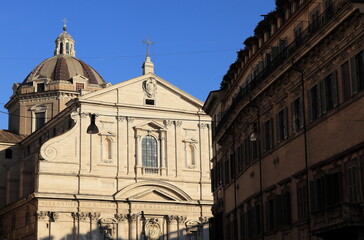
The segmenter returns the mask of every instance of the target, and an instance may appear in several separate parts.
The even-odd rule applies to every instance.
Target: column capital
[[[137,219],[139,215],[140,214],[128,214],[128,218],[129,222],[133,222],[137,221]]]
[[[101,214],[100,212],[90,212],[89,214],[89,218],[92,220],[98,220],[100,218]]]
[[[119,222],[123,222],[128,220],[128,215],[126,214],[122,214],[118,213],[120,214],[115,214],[114,216],[117,221]]]
[[[176,222],[178,220],[178,216],[176,215],[167,215],[167,221],[170,222]]]
[[[70,214],[72,215],[72,216],[75,220],[79,220],[84,221],[89,217],[89,214],[85,212],[74,212]]]

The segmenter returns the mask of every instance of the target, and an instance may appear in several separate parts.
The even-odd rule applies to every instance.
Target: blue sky
[[[148,37],[156,43],[151,46],[151,55],[156,74],[204,102],[210,91],[218,89],[221,80],[231,63],[235,62],[237,50],[244,48],[243,41],[252,34],[257,23],[263,18],[259,15],[265,14],[274,9],[274,0],[148,0],[65,0],[61,1],[49,0],[15,0],[9,1],[1,0],[0,5],[0,22],[1,26],[0,51],[0,79],[2,86],[0,97],[1,111],[7,111],[2,107],[11,97],[13,83],[22,81],[39,62],[52,56],[55,46],[54,41],[62,31],[63,19],[68,18],[68,31],[75,40],[76,57],[80,58],[98,71],[106,81],[115,84],[141,75],[142,71],[141,66],[145,57],[146,46],[141,42]],[[6,114],[0,112],[0,129],[7,129],[8,119]]]

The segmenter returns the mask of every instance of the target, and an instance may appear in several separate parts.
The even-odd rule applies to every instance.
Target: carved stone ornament
[[[75,220],[79,220],[84,221],[89,217],[89,214],[85,212],[74,212],[73,211],[72,216]]]
[[[186,222],[187,218],[188,217],[182,216],[178,216],[178,222],[184,224]]]
[[[201,223],[207,223],[208,222],[208,218],[206,217],[199,217],[200,224]]]
[[[208,124],[204,123],[200,123],[199,126],[201,129],[204,129],[208,127]]]
[[[101,214],[100,212],[90,212],[89,214],[89,218],[92,220],[98,220],[100,218]]]
[[[122,122],[125,120],[125,117],[121,116],[116,116],[117,121]]]
[[[148,239],[153,240],[158,240],[160,238],[161,234],[161,229],[159,224],[158,219],[154,218],[150,218],[152,219],[149,219],[145,226],[145,233],[148,238]]]
[[[128,214],[128,218],[129,222],[135,222],[137,219],[139,215],[140,214]]]
[[[156,80],[154,78],[150,78],[146,80],[144,80],[142,85],[143,89],[145,92],[147,96],[147,97],[152,98],[155,96],[156,91],[157,87]]]
[[[58,220],[60,215],[59,214],[58,212],[49,212],[48,214],[50,219],[53,221],[54,221]]]
[[[173,125],[173,121],[170,120],[166,120],[165,119],[164,124],[167,128]]]
[[[167,218],[168,222],[176,222],[178,220],[178,216],[176,215],[168,215]]]
[[[114,216],[115,218],[118,222],[127,221],[128,219],[128,215],[126,214],[115,214]]]
[[[46,219],[48,216],[49,218],[49,216],[47,211],[36,211],[34,214],[37,219],[42,220]]]
[[[174,122],[176,126],[176,127],[180,127],[182,125],[182,121],[174,121]]]

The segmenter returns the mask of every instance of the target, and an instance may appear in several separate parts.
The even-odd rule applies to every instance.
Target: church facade
[[[202,111],[202,102],[154,74],[154,66],[148,54],[143,65],[143,75],[111,86],[92,68],[75,57],[74,42],[64,26],[64,32],[57,38],[55,56],[40,63],[29,75],[23,83],[14,85],[14,93],[6,107],[9,111],[9,130],[2,133],[26,136],[17,138],[18,143],[2,144],[0,161],[4,162],[0,170],[0,239],[123,239],[127,240],[148,239],[152,240],[183,239],[209,239],[208,220],[211,216],[212,197],[210,189],[210,160],[212,156],[211,145],[210,117]],[[5,150],[13,152],[11,159],[5,160]]]

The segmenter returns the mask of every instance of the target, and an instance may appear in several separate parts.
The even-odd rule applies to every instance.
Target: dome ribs
[[[57,60],[54,71],[52,75],[52,80],[68,80],[70,79],[70,75],[69,73],[66,59],[63,57],[59,57]]]
[[[89,83],[94,84],[98,84],[98,82],[95,75],[94,74],[90,66],[89,66],[85,63],[83,61],[79,60],[79,61],[83,68],[84,76],[85,76],[89,79]]]

